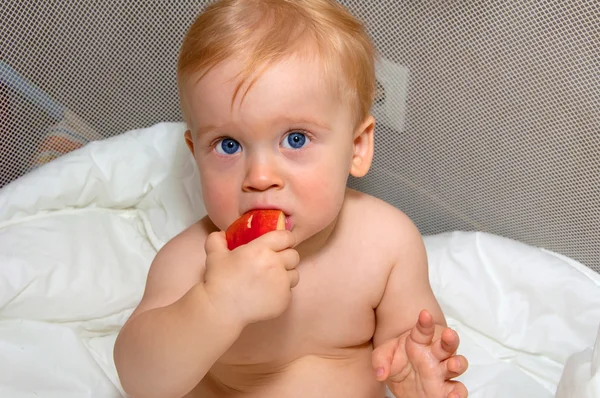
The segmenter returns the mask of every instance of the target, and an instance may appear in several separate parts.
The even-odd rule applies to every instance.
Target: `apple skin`
[[[239,246],[248,243],[253,240],[266,233],[275,230],[285,230],[285,215],[282,210],[270,209],[262,209],[260,210],[252,210],[244,214],[230,225],[226,231],[226,239],[229,250],[233,250]]]

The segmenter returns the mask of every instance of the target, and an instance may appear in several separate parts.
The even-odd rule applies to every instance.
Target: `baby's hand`
[[[269,232],[247,244],[230,251],[227,246],[224,232],[216,232],[209,235],[205,243],[206,258],[205,289],[210,300],[217,309],[238,318],[244,325],[277,317],[288,307],[291,300],[291,288],[295,287],[299,280],[299,274],[295,268],[299,262],[298,252],[292,248],[295,243],[294,237],[290,231],[281,230]]]
[[[376,373],[377,380],[387,382],[390,389],[396,397],[435,398],[466,398],[468,394],[466,387],[460,382],[450,380],[466,372],[468,362],[464,356],[455,354],[459,344],[459,337],[454,330],[435,325],[432,316],[425,310],[420,313],[417,323],[410,331],[397,338],[392,339],[384,343],[375,349],[372,355],[372,360]],[[434,340],[434,334],[437,327],[443,330],[440,338]]]

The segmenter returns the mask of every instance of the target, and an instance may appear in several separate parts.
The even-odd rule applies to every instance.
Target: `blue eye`
[[[301,148],[310,141],[308,137],[305,134],[297,132],[292,132],[285,137],[283,141],[283,147],[291,149],[299,149]]]
[[[241,148],[239,143],[233,139],[225,138],[220,141],[216,146],[216,151],[221,154],[230,155],[234,154],[240,150]]]

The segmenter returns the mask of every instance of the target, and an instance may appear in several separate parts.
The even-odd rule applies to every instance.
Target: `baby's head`
[[[209,215],[218,228],[224,229],[242,213],[253,208],[274,207],[284,210],[293,223],[297,240],[305,240],[330,225],[342,206],[348,174],[362,176],[368,171],[372,158],[374,121],[370,113],[373,99],[375,82],[373,46],[361,23],[333,0],[222,0],[211,5],[198,17],[184,38],[178,64],[178,80],[182,112],[189,128],[185,138],[199,166],[205,204]]]
[[[238,90],[245,84],[247,90],[264,69],[277,62],[294,55],[318,60],[330,89],[334,90],[340,99],[352,107],[357,124],[369,115],[374,95],[375,79],[373,46],[361,23],[334,0],[221,0],[212,4],[198,17],[187,33],[181,48],[177,72],[180,89],[184,91],[185,86],[201,78],[220,63],[233,57],[240,57],[244,64],[239,73]],[[184,102],[183,111],[187,111]]]

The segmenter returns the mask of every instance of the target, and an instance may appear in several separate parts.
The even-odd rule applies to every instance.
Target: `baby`
[[[115,345],[114,358],[123,389],[133,397],[385,397],[387,387],[397,397],[465,398],[468,390],[454,378],[466,371],[468,361],[456,352],[460,341],[456,332],[446,327],[444,316],[429,284],[426,251],[418,230],[405,214],[387,203],[346,187],[348,176],[363,177],[370,168],[374,149],[374,118],[370,115],[375,83],[373,46],[362,25],[333,0],[223,0],[213,4],[198,17],[184,39],[177,67],[182,112],[189,128],[184,137],[199,169],[203,198],[208,215],[165,244],[151,265],[143,298],[121,331]],[[285,213],[287,230],[270,232],[245,245],[228,251],[224,230],[240,216],[251,209],[280,209]]]

